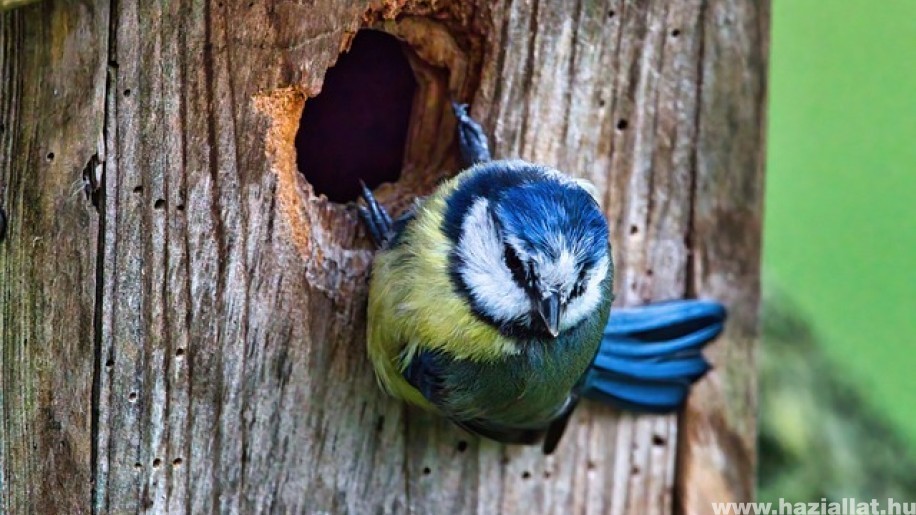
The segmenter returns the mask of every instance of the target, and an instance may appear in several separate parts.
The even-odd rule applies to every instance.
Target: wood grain
[[[98,151],[104,128],[104,103],[108,12],[106,6],[76,2],[69,4],[38,4],[0,15],[0,201],[9,218],[6,239],[0,245],[0,475],[0,511],[7,513],[89,512],[94,449],[92,435],[92,389],[96,363],[94,327],[99,216],[82,191],[82,175]]]
[[[7,241],[0,243],[1,479],[5,512],[306,513],[708,513],[710,500],[746,500],[753,495],[755,412],[753,358],[758,298],[768,4],[746,0],[616,0],[464,2],[316,0],[303,3],[233,1],[83,2],[48,1],[0,15],[0,187],[9,222]],[[492,139],[493,154],[548,163],[596,183],[610,221],[618,269],[617,304],[628,305],[695,294],[726,300],[733,322],[712,353],[717,368],[699,387],[684,418],[622,415],[592,404],[578,410],[556,455],[479,440],[427,414],[405,407],[380,393],[364,353],[367,276],[372,254],[352,206],[332,203],[314,192],[297,170],[294,140],[303,106],[321,91],[323,76],[362,26],[386,31],[406,41],[418,81],[402,179],[379,188],[380,199],[397,211],[458,169],[449,99],[466,99]],[[103,172],[98,210],[80,190],[84,170]]]

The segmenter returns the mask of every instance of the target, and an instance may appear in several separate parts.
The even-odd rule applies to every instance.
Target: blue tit
[[[485,136],[464,105],[454,104],[461,155],[470,167],[444,183],[395,221],[364,186],[365,207],[359,207],[368,232],[379,248],[372,267],[367,316],[368,353],[382,388],[393,396],[442,415],[468,431],[507,444],[543,444],[544,453],[553,452],[580,397],[587,397],[625,409],[654,412],[674,411],[684,402],[691,385],[710,369],[701,348],[721,331],[726,314],[719,303],[704,301],[678,301],[616,311],[609,324],[614,270],[607,223],[588,182],[570,177],[552,168],[519,160],[491,160]]]

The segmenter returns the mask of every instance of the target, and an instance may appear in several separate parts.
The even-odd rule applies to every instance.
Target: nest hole
[[[385,182],[393,182],[399,179],[403,163],[412,108],[417,82],[407,57],[405,45],[391,35],[375,30],[361,30],[355,37],[349,52],[341,55],[335,65],[327,71],[321,94],[306,101],[295,140],[298,168],[317,193],[325,195],[332,202],[345,203],[356,199],[360,190],[360,179],[371,189]]]

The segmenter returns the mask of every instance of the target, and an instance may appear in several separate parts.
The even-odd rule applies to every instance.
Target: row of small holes
[[[154,208],[158,210],[163,208],[165,205],[165,200],[161,198],[154,201]],[[143,187],[140,185],[133,187],[133,193],[137,194],[141,194],[143,191]],[[184,211],[185,207],[184,204],[176,204],[176,210],[180,211]]]
[[[532,474],[528,471],[524,471],[521,475],[521,478],[524,480],[530,479]],[[431,471],[430,467],[424,467],[422,470],[423,475],[430,475]],[[544,475],[545,479],[550,477],[550,472],[545,470]]]
[[[522,480],[527,480],[531,478],[532,474],[528,471],[524,471],[521,475]],[[422,471],[424,475],[431,475],[431,470],[429,467],[425,467]],[[551,475],[550,471],[544,471],[542,476],[546,479],[550,479]]]
[[[176,358],[177,357],[182,357],[184,356],[186,352],[184,348],[178,348],[175,353]],[[114,364],[114,359],[110,358],[106,361],[105,365],[107,368],[111,368]]]
[[[157,458],[153,460],[152,465],[153,469],[158,468],[162,465],[162,459]],[[176,467],[180,466],[183,462],[182,458],[178,457],[172,461],[172,465]],[[133,467],[137,470],[142,470],[143,466],[141,462],[136,462]]]

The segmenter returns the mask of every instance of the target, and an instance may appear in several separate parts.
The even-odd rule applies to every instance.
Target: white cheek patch
[[[601,284],[607,276],[609,263],[608,258],[605,256],[595,264],[585,278],[585,287],[583,293],[569,303],[565,312],[561,325],[561,329],[566,329],[575,326],[592,313],[602,301],[602,295]]]
[[[511,273],[504,261],[504,248],[488,210],[488,201],[481,197],[472,205],[462,225],[462,234],[457,247],[457,252],[463,264],[459,272],[474,299],[485,314],[499,321],[509,321],[527,316],[530,305],[527,295],[514,281]]]

